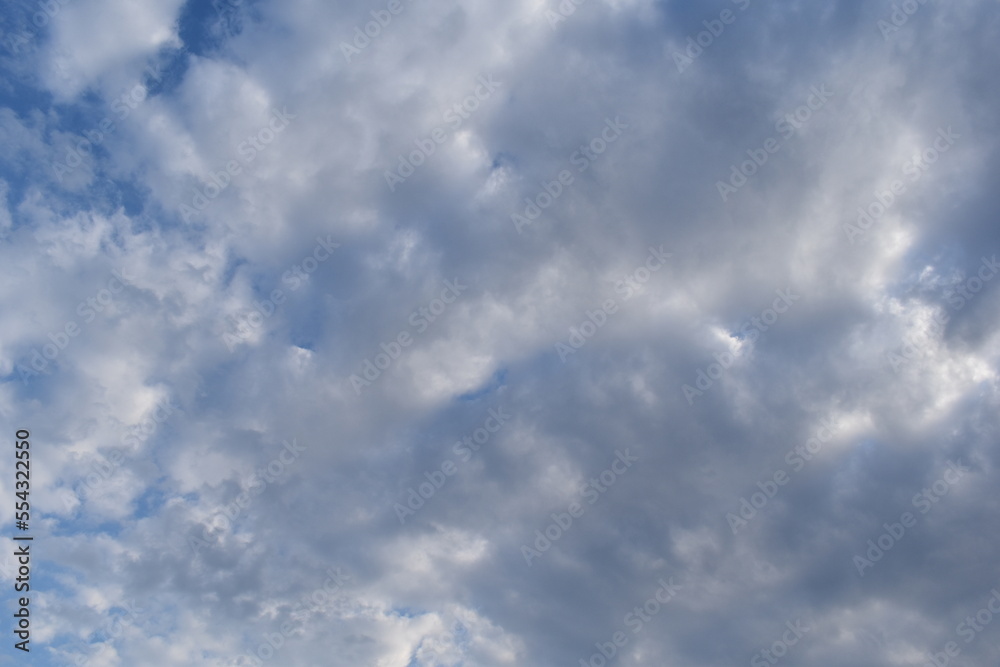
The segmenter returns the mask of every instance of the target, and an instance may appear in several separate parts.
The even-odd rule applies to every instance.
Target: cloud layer
[[[3,24],[0,183],[0,407],[7,432],[32,431],[35,556],[33,659],[40,665],[328,665],[388,667],[835,665],[995,665],[1000,654],[990,608],[1000,582],[996,564],[998,392],[997,86],[1000,23],[994,2],[900,3],[605,0],[488,3],[136,2],[57,0],[15,3]],[[12,472],[0,480],[4,498],[13,497]]]

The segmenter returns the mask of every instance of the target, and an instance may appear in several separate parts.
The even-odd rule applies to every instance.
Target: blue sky
[[[32,433],[32,652],[27,660],[6,634],[0,665],[458,667],[828,665],[923,667],[944,656],[957,667],[998,663],[996,552],[1000,238],[996,225],[998,16],[995,3],[604,0],[516,0],[504,3],[410,2],[15,0],[0,15],[0,421]],[[3,458],[0,515],[13,533],[13,458]],[[0,558],[6,608],[13,614],[13,559]]]

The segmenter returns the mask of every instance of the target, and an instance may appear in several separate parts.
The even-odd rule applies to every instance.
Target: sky
[[[999,353],[1000,6],[990,1],[510,0],[506,2],[254,0],[9,0],[0,17],[0,421],[9,450],[0,457],[2,539],[31,535],[30,655],[15,647],[18,565],[12,539],[0,560],[5,618],[0,666],[665,667],[771,666],[979,667],[1000,662]],[[15,441],[30,433],[30,530],[15,529]]]

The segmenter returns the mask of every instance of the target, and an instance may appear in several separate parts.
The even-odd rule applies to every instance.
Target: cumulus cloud
[[[538,665],[903,665],[996,663],[992,524],[996,516],[998,311],[996,7],[980,0],[901,4],[619,1],[472,3],[161,2],[15,2],[3,26],[0,191],[0,407],[8,432],[29,429],[32,443],[32,657],[39,665],[365,665],[395,667]],[[0,572],[11,586],[16,564],[8,555]],[[0,485],[13,498],[12,465]]]

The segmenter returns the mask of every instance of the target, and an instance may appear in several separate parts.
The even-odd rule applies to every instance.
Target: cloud
[[[478,666],[535,665],[928,664],[954,641],[953,664],[996,662],[992,630],[961,631],[998,587],[992,561],[998,391],[996,187],[996,13],[990,3],[809,3],[519,2],[503,4],[131,3],[63,2],[20,49],[3,54],[0,183],[0,407],[8,428],[32,432],[33,628],[37,664]],[[4,27],[5,35],[25,34],[37,7],[24,3]],[[510,417],[478,442],[492,409]],[[665,580],[680,585],[667,604],[657,598]],[[950,465],[962,465],[961,480],[940,487]],[[632,467],[604,475],[626,450]],[[15,578],[10,559],[0,563],[3,581]],[[524,544],[541,553],[525,563]]]

